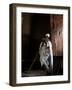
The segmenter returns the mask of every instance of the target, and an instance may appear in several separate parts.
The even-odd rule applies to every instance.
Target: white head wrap
[[[48,33],[44,35],[49,38],[50,36],[50,34]]]

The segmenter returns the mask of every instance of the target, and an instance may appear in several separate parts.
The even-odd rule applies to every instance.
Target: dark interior
[[[42,38],[44,37],[46,33],[50,33],[51,35],[51,29],[50,18],[50,14],[29,14],[29,21],[29,25],[30,25],[27,33],[25,33],[25,29],[24,28],[28,25],[23,24],[25,23],[25,19],[27,18],[23,19],[24,16],[25,18],[26,14],[27,16],[28,14],[22,13],[22,17],[23,21],[22,22],[22,72],[28,71],[30,67],[30,66],[33,62],[35,58],[36,58],[36,59],[33,65],[32,66],[31,70],[41,70],[41,68],[39,60],[39,56],[38,52],[40,43]],[[62,56],[59,57],[61,58],[57,57],[57,59],[54,55],[55,61],[54,60],[55,65],[54,63],[55,66],[53,67],[57,68],[58,66],[56,66],[60,64],[59,63],[60,61],[62,63],[61,59],[62,61]],[[57,74],[58,71],[57,69],[54,71],[54,74]],[[62,70],[61,69],[61,73],[59,71],[58,75],[60,73],[61,74],[62,74]],[[59,61],[56,60],[59,59]],[[58,64],[56,64],[57,62]],[[51,40],[51,37],[50,38]]]

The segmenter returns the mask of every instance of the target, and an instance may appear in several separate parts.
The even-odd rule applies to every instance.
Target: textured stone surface
[[[62,56],[63,52],[63,15],[51,15],[51,39],[53,47],[53,52],[54,56]]]

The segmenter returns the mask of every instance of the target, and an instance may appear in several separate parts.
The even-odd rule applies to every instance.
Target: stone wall
[[[63,15],[51,15],[50,19],[51,17],[51,39],[53,47],[53,55],[56,56],[62,56],[63,52]]]

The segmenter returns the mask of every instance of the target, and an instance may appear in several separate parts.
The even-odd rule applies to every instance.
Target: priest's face
[[[50,40],[49,39],[46,35],[45,40],[46,38],[46,42]]]

